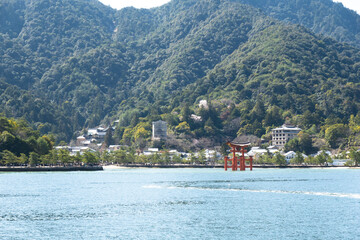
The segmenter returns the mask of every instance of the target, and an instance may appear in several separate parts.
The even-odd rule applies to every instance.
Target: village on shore
[[[0,116],[6,127],[2,134],[6,140],[3,144],[5,150],[1,152],[0,166],[7,168],[19,167],[24,168],[54,168],[58,167],[67,168],[78,168],[96,166],[105,166],[114,165],[130,167],[224,167],[227,158],[234,156],[230,147],[233,143],[244,146],[244,158],[237,153],[237,158],[241,158],[257,167],[341,167],[345,166],[356,167],[360,164],[360,148],[334,149],[313,145],[315,141],[307,132],[296,126],[286,123],[281,126],[270,129],[265,137],[261,139],[253,135],[239,135],[234,139],[219,141],[221,145],[213,147],[209,144],[194,148],[190,143],[198,140],[188,135],[181,134],[176,136],[180,145],[174,141],[174,135],[168,127],[167,122],[162,120],[154,121],[150,125],[149,138],[138,141],[133,144],[126,145],[124,139],[120,141],[112,135],[118,131],[119,122],[115,121],[113,126],[90,128],[78,133],[78,137],[69,143],[61,142],[54,147],[55,139],[50,135],[41,136],[35,131],[31,131],[25,123]],[[25,141],[15,135],[16,134],[30,136]],[[184,148],[184,142],[190,144]],[[117,142],[122,145],[113,144]]]
[[[141,150],[136,150],[124,145],[110,145],[106,146],[105,142],[108,134],[116,129],[113,127],[104,127],[100,126],[96,128],[91,128],[77,138],[76,142],[71,145],[59,146],[55,147],[56,150],[67,151],[70,156],[82,155],[89,152],[95,154],[99,151],[97,163],[105,165],[114,164],[137,166],[135,164],[156,165],[172,165],[177,164],[192,165],[201,165],[220,166],[224,164],[224,157],[230,153],[228,149],[218,146],[213,149],[205,149],[194,152],[184,152],[173,149],[166,150],[152,147]],[[303,153],[292,151],[284,151],[285,144],[292,139],[296,138],[301,131],[298,127],[287,124],[282,126],[272,129],[272,137],[271,144],[264,144],[260,142],[253,142],[251,137],[243,136],[234,139],[233,142],[238,143],[249,143],[250,147],[245,155],[247,157],[252,156],[256,165],[293,166],[351,166],[355,164],[352,158],[353,153],[349,151],[341,154],[334,154],[330,151],[321,150],[309,155]],[[152,123],[152,141],[166,141],[167,137],[167,126],[166,122],[161,120]],[[355,152],[360,153],[360,149]]]

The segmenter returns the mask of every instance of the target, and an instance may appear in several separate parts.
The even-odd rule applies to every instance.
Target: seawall
[[[0,172],[39,172],[46,171],[44,172],[51,171],[102,171],[104,167],[100,166],[73,166],[71,167],[0,167]]]
[[[168,164],[170,165],[165,164],[161,165],[162,164],[120,164],[116,166],[128,168],[220,168],[224,169],[224,165],[218,165],[220,164],[212,165],[208,165],[194,164],[196,165],[190,164]],[[309,165],[288,165],[284,166],[274,165],[253,165],[253,168],[343,168],[340,166],[329,166]],[[231,170],[231,165],[229,169],[227,170]]]

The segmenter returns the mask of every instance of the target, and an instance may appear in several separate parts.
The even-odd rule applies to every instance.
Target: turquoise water
[[[226,172],[221,169],[120,169],[99,172],[19,173],[0,173],[0,239],[179,239],[360,239],[360,169],[255,169],[251,172]]]

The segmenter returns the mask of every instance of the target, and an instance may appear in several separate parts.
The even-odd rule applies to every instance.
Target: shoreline
[[[77,171],[93,171],[116,170],[120,169],[141,168],[154,168],[173,169],[188,168],[209,169],[211,168],[224,169],[224,165],[216,165],[184,164],[165,165],[135,164],[125,164],[123,165],[111,164],[109,165],[87,166],[60,166],[52,167],[48,166],[28,167],[0,167],[0,172],[54,172]],[[340,169],[348,168],[351,169],[360,169],[360,167],[333,166],[317,166],[313,165],[307,166],[300,165],[298,166],[294,165],[288,166],[262,165],[254,165],[253,169],[260,168],[258,169],[265,168],[263,169],[270,168],[287,169],[285,168],[294,169],[304,169],[317,168]],[[228,171],[232,171],[232,169],[228,167]],[[251,170],[248,167],[246,170],[247,171]]]
[[[104,170],[122,169],[131,168],[220,168],[224,169],[224,165],[215,165],[185,164],[177,164],[169,165],[171,164],[166,165],[148,164],[129,164],[119,165],[113,164],[115,165],[103,165]],[[305,165],[307,166],[301,165],[297,166],[297,165],[286,166],[266,165],[253,165],[253,168],[306,168],[330,168],[334,169],[349,168],[355,169],[360,167],[335,166],[325,166],[309,165]],[[231,168],[228,168],[228,171],[232,171]],[[245,169],[249,171],[249,168]]]
[[[45,167],[0,167],[0,172],[55,172],[74,171],[104,171],[103,166],[63,166],[51,167],[47,166]]]

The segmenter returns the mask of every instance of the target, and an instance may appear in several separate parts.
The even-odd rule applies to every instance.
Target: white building
[[[283,126],[278,128],[272,129],[272,144],[277,147],[282,148],[283,148],[288,141],[296,137],[297,137],[297,135],[301,130],[300,128],[293,126],[284,124]]]
[[[342,166],[345,166],[346,162],[350,160],[348,159],[333,159],[333,163],[332,163],[328,165],[336,166],[340,166],[338,167]]]
[[[252,147],[251,149],[247,154],[248,156],[252,156],[256,159],[260,156],[265,154],[268,153],[272,155],[273,155],[278,152],[280,151],[274,146],[270,146],[266,149],[263,149],[259,147]]]
[[[206,149],[205,152],[205,158],[208,160],[218,159],[222,158],[222,157],[221,153],[217,152],[216,150],[212,150]]]
[[[263,149],[259,147],[252,147],[250,151],[247,154],[250,156],[254,156],[255,158],[262,155],[266,154],[268,151],[267,149]]]
[[[88,151],[93,152],[97,152],[93,149],[88,147],[72,147],[72,151],[71,151],[70,155],[76,155],[78,152],[81,156],[84,152]]]
[[[288,163],[293,159],[296,157],[296,153],[294,151],[290,151],[284,154],[285,159],[287,162]],[[306,155],[302,153],[301,153],[304,159],[307,158],[307,155]]]
[[[63,149],[69,151],[71,156],[73,156],[77,155],[78,152],[81,156],[84,152],[88,151],[93,152],[97,152],[93,149],[88,147],[82,146],[78,147],[64,146],[58,146],[54,148],[57,150]]]
[[[148,148],[148,150],[143,151],[143,155],[150,156],[148,155],[152,155],[158,153],[159,153],[159,149],[157,148]]]
[[[332,157],[332,153],[329,151],[320,150],[320,152],[319,150],[316,154],[312,155],[315,157],[323,153],[323,152],[331,157]]]

